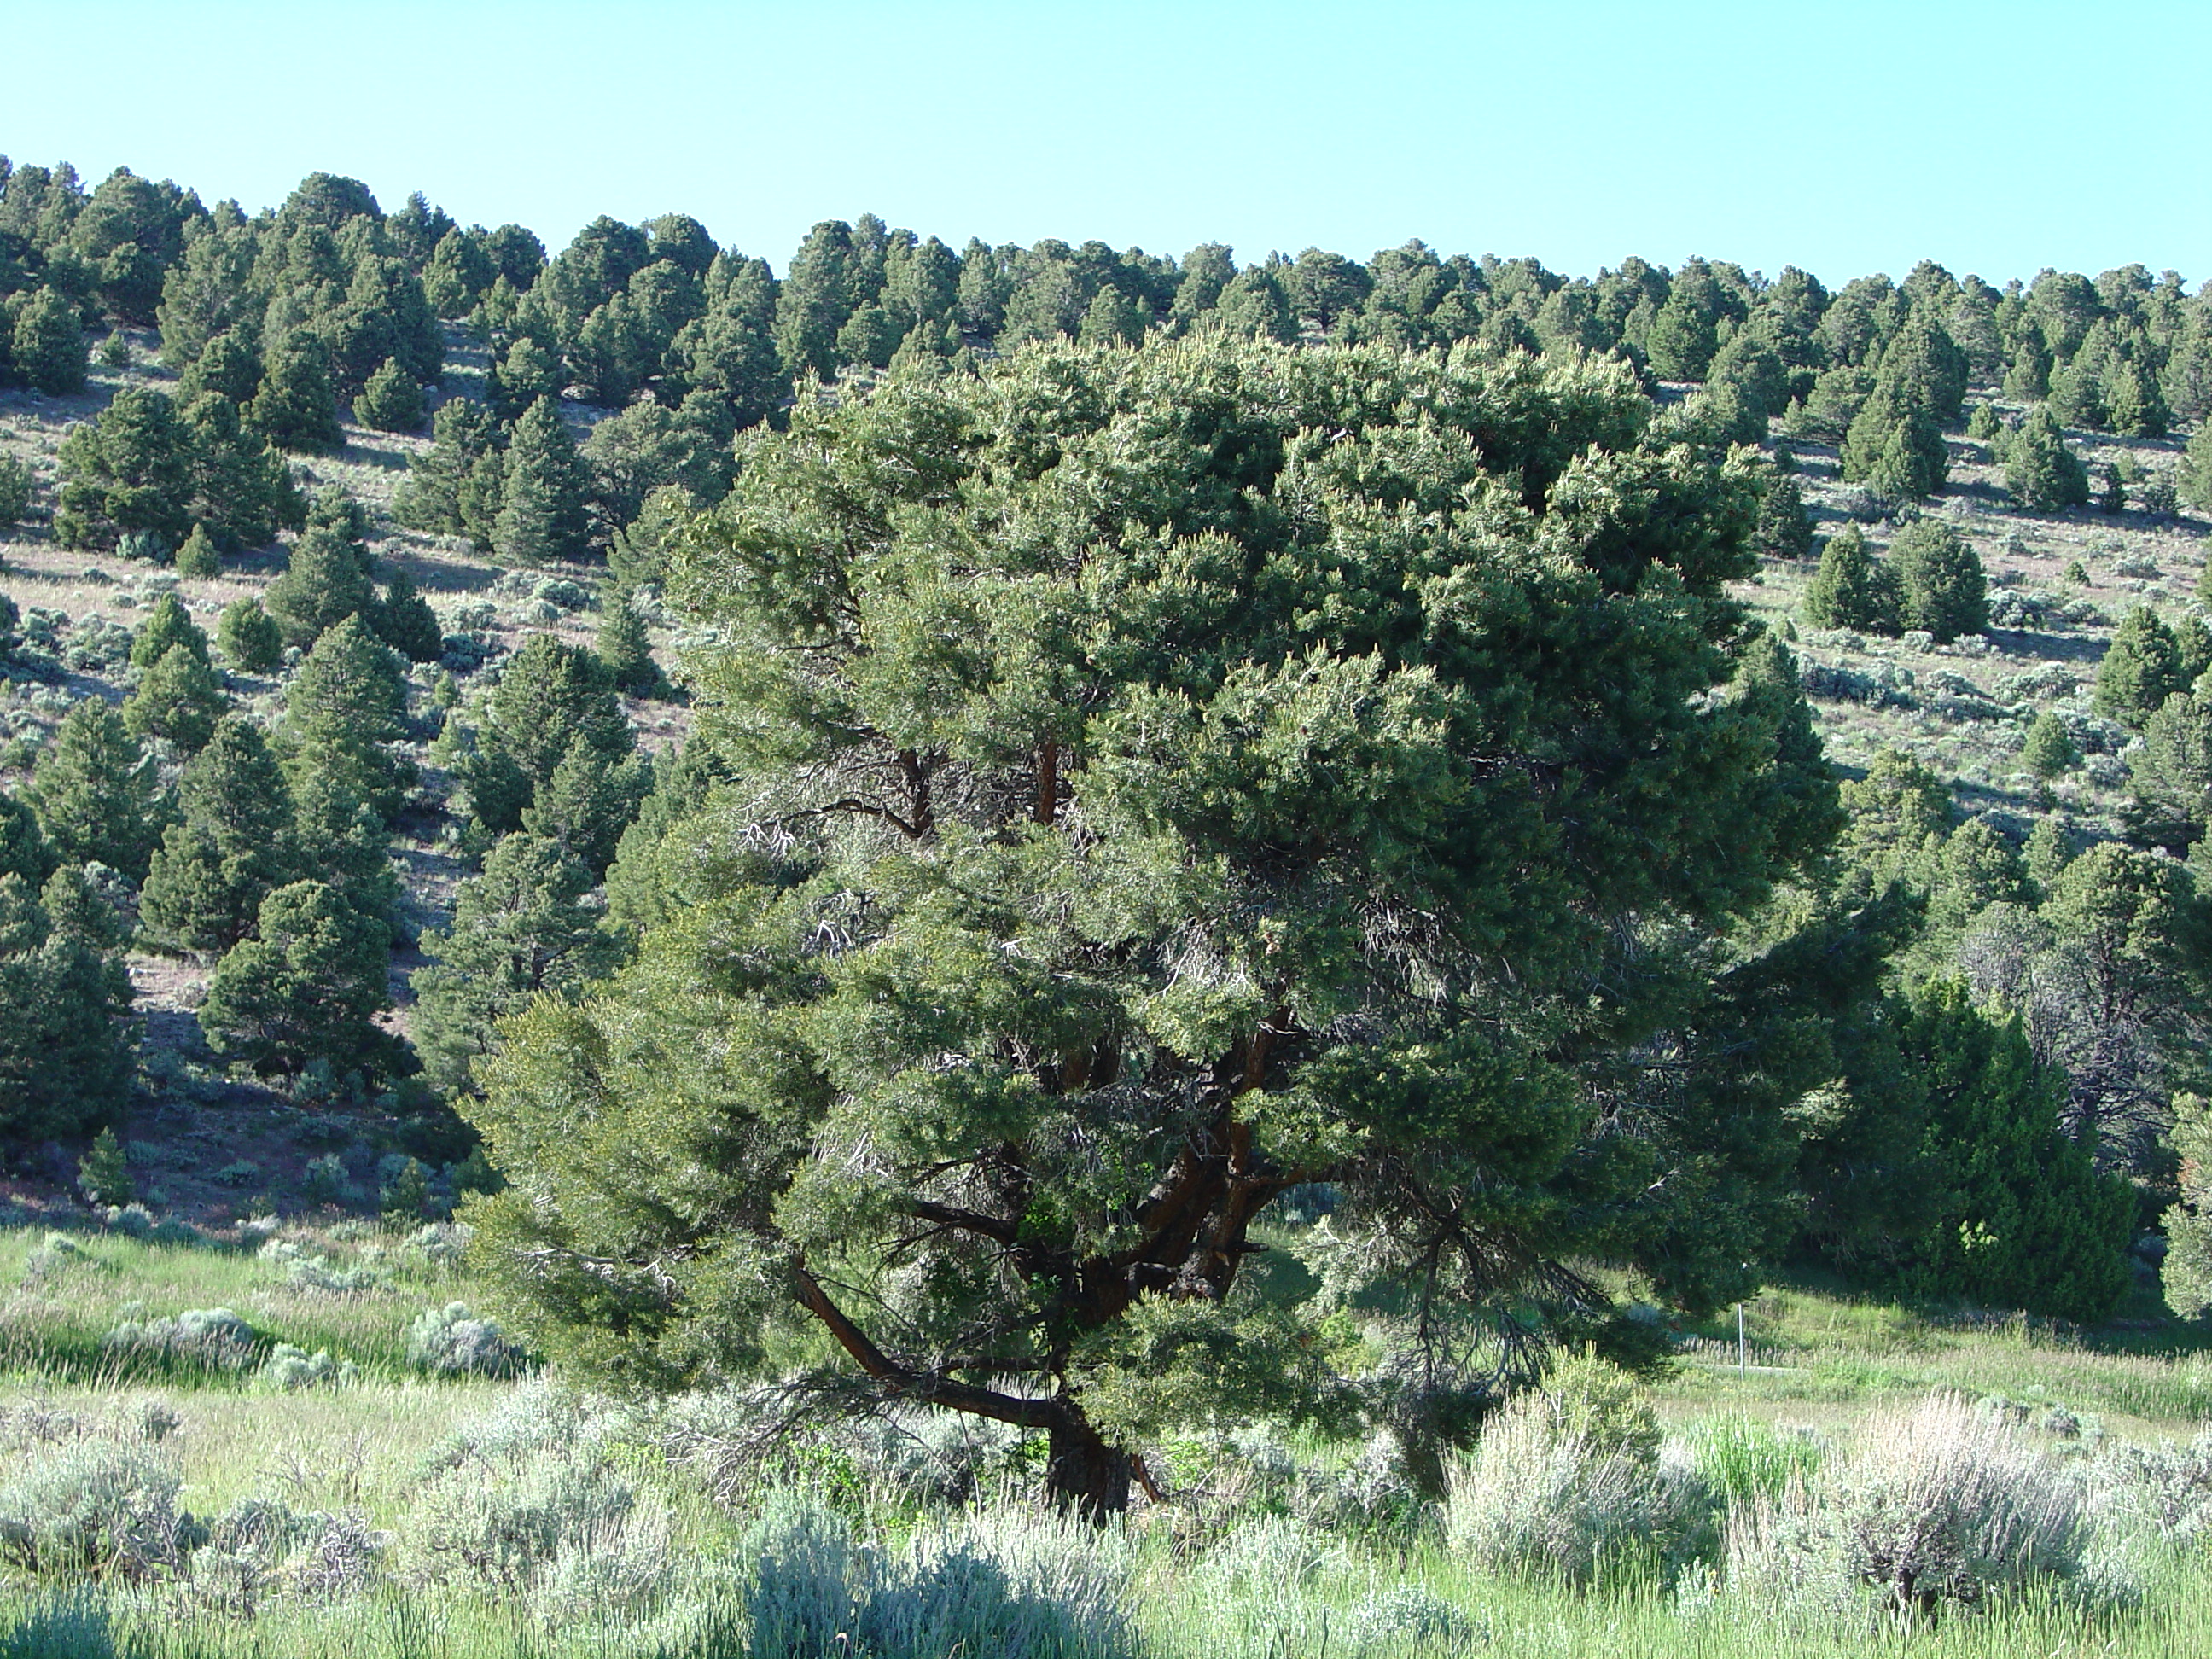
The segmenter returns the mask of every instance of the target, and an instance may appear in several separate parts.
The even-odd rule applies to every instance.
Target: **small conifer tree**
[[[382,600],[373,612],[375,631],[385,642],[411,663],[435,662],[444,653],[443,632],[435,612],[418,592],[406,569],[395,568]]]
[[[1892,545],[1889,564],[1899,581],[1902,597],[1900,620],[1905,629],[1926,629],[1940,643],[1948,643],[1963,635],[1979,633],[1987,624],[1986,580],[1979,556],[1951,524],[1931,517],[1917,520],[1899,533]]]
[[[164,594],[133,636],[131,655],[132,667],[149,670],[165,658],[173,647],[181,647],[204,665],[209,660],[209,644],[205,634],[192,620],[189,611],[174,593]]]
[[[189,536],[175,555],[175,568],[179,577],[194,580],[206,580],[219,576],[222,569],[221,554],[204,524],[196,522]]]
[[[2039,778],[2049,781],[2080,764],[2081,753],[2063,720],[2053,713],[2047,712],[2039,716],[2030,729],[2021,750],[2023,763]]]
[[[395,359],[388,358],[369,376],[353,402],[354,416],[361,424],[381,431],[401,433],[419,431],[428,416],[421,386]]]
[[[362,915],[326,884],[306,880],[276,889],[258,907],[255,935],[229,951],[217,965],[199,1015],[201,1025],[222,1053],[246,1060],[264,1074],[295,1074],[313,1060],[325,1060],[334,1071],[391,1072],[398,1059],[397,1042],[374,1023],[387,1003],[388,930],[381,919]]]
[[[2138,605],[2122,620],[2100,665],[2093,705],[2096,712],[2133,729],[2140,729],[2174,692],[2185,690],[2179,643],[2172,631],[2150,606]]]
[[[105,864],[140,881],[144,878],[156,836],[156,780],[153,770],[118,714],[104,701],[94,696],[75,703],[38,759],[31,793],[46,840],[64,861]]]
[[[2006,489],[2024,505],[2041,511],[2087,504],[2091,493],[2086,466],[2065,443],[2063,430],[2047,408],[2038,406],[2007,444]]]
[[[1818,568],[1801,602],[1805,620],[1813,626],[1893,635],[1899,631],[1897,586],[1892,574],[1875,561],[1857,526],[1847,526],[1826,543]]]
[[[592,483],[590,472],[550,398],[540,398],[518,420],[506,456],[500,507],[493,533],[493,550],[502,561],[527,566],[585,556],[590,527],[588,507]]]
[[[161,737],[186,753],[196,752],[208,742],[229,702],[209,664],[184,644],[173,645],[161,660],[148,671],[122,707],[125,727],[135,738]]]
[[[312,523],[290,548],[286,570],[265,590],[264,605],[287,644],[307,647],[338,623],[368,611],[374,602],[374,588],[363,568],[364,550],[337,526]]]
[[[1796,561],[1809,557],[1813,544],[1814,526],[1803,503],[1801,486],[1794,477],[1784,476],[1774,480],[1764,493],[1753,543],[1765,557]]]
[[[311,334],[295,333],[285,338],[270,353],[262,386],[245,410],[246,418],[276,447],[295,453],[325,453],[343,447],[343,439],[326,349],[320,340]]]
[[[605,593],[595,650],[615,686],[638,696],[652,696],[663,685],[660,672],[652,655],[649,635],[643,617],[635,605],[633,590],[617,584]]]
[[[135,1195],[125,1155],[112,1127],[103,1127],[78,1164],[78,1187],[88,1202],[98,1206],[119,1206],[130,1203]]]
[[[224,608],[218,621],[217,640],[222,653],[233,668],[243,673],[264,674],[274,671],[283,661],[283,637],[280,625],[264,611],[260,599],[246,595]]]

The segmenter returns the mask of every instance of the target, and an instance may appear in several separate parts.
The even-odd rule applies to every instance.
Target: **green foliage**
[[[611,762],[627,757],[635,743],[606,668],[594,653],[542,634],[534,635],[501,665],[498,681],[487,701],[475,750],[461,767],[477,826],[495,836],[521,829],[526,811],[578,743]]]
[[[337,450],[343,443],[328,349],[319,336],[296,331],[283,337],[268,351],[266,369],[259,389],[243,411],[247,421],[275,447],[295,453],[320,453]]]
[[[1764,494],[1752,541],[1760,554],[1767,557],[1795,561],[1810,557],[1814,539],[1814,523],[1803,503],[1802,490],[1796,479],[1784,475],[1771,482]]]
[[[2064,1079],[2036,1062],[2017,1018],[1995,1024],[1974,1007],[1964,984],[1954,981],[1932,983],[1917,997],[1905,1034],[1905,1055],[1929,1092],[1929,1152],[1942,1170],[1947,1198],[1911,1271],[1923,1292],[2095,1323],[2109,1316],[2128,1286],[2127,1249],[2133,1232],[2134,1195],[2126,1181],[2097,1172],[2089,1153],[2059,1133]]]
[[[162,660],[173,647],[181,647],[203,665],[209,663],[209,644],[204,632],[191,620],[191,612],[173,592],[162,595],[146,621],[134,632],[130,659],[132,667],[149,670]]]
[[[221,555],[204,523],[196,523],[175,556],[174,565],[179,576],[193,580],[207,580],[219,576],[222,572]]]
[[[1948,451],[1935,416],[1913,392],[1897,380],[1883,378],[1851,422],[1842,444],[1841,460],[1844,479],[1864,482],[1878,495],[1893,501],[1917,500],[1940,490],[1948,477]]]
[[[374,636],[360,616],[348,617],[319,638],[286,689],[283,733],[293,751],[289,769],[295,777],[311,772],[360,799],[387,819],[396,813],[403,793],[414,781],[413,763],[391,747],[407,732],[406,690],[403,666],[394,653]]]
[[[2202,421],[2190,439],[2175,478],[2181,498],[2203,511],[2212,511],[2212,418]]]
[[[609,965],[611,940],[599,932],[599,908],[592,902],[593,873],[556,843],[518,833],[501,839],[487,857],[482,872],[460,884],[450,927],[424,934],[421,947],[432,963],[410,976],[417,999],[412,1030],[427,1082],[448,1095],[473,1090],[472,1067],[498,1049],[497,1023],[520,1012],[539,993],[572,994]]]
[[[269,586],[262,597],[268,614],[276,623],[286,644],[307,648],[325,633],[345,620],[370,612],[374,604],[374,589],[367,570],[368,556],[365,545],[342,524],[310,524],[289,550],[285,572]]]
[[[362,915],[338,892],[321,882],[304,881],[274,889],[258,906],[254,935],[230,950],[218,963],[199,1014],[200,1024],[221,1053],[246,1060],[264,1073],[294,1074],[317,1059],[336,1070],[392,1073],[399,1061],[399,1044],[373,1023],[389,1001],[386,978],[390,934],[381,919]]]
[[[2202,1096],[2185,1092],[2174,1097],[2171,1146],[2179,1160],[2179,1200],[2165,1211],[2161,1222],[2167,1241],[2167,1251],[2161,1266],[2161,1286],[2168,1306],[2183,1318],[2199,1319],[2212,1309],[2212,1108]]]
[[[581,558],[587,553],[590,525],[586,506],[592,489],[591,475],[551,398],[540,397],[518,420],[506,453],[498,515],[492,529],[492,549],[503,562],[527,565]]]
[[[185,768],[178,786],[181,818],[167,828],[141,894],[141,918],[149,937],[173,947],[202,951],[224,951],[248,933],[266,894],[291,878],[295,863],[292,793],[256,722],[232,714],[221,720],[208,744]]]
[[[652,654],[650,639],[643,617],[635,605],[634,591],[626,585],[615,585],[605,590],[601,601],[601,620],[594,648],[613,685],[638,696],[652,696],[664,686],[661,673]]]
[[[370,375],[351,404],[355,417],[362,425],[381,431],[402,433],[418,431],[428,416],[421,387],[396,359],[387,357],[380,367]]]
[[[152,765],[131,736],[119,714],[95,696],[74,704],[38,761],[30,793],[47,842],[64,861],[105,864],[142,881],[159,833],[156,780]]]
[[[2031,410],[2021,428],[2012,435],[2006,451],[2006,489],[2025,506],[2041,511],[2087,504],[2090,493],[2087,468],[2067,445],[2058,422],[2047,407],[2040,405]]]
[[[1969,437],[1985,444],[1994,441],[2004,429],[1995,404],[1984,399],[1977,402],[1968,416],[1966,430]]]
[[[419,592],[404,567],[394,570],[383,598],[371,613],[373,626],[380,638],[408,661],[417,663],[436,662],[443,653],[443,631],[435,612]]]
[[[111,550],[130,532],[150,532],[173,549],[187,533],[191,489],[190,442],[168,398],[159,392],[126,386],[97,416],[70,429],[59,453],[60,486],[54,526],[57,540],[69,547]]]
[[[1979,556],[1954,526],[1943,520],[1923,518],[1906,526],[1896,538],[1890,549],[1889,565],[1898,578],[1901,597],[1899,619],[1905,629],[1925,629],[1943,644],[1966,635],[1978,633],[1987,625],[1986,582]]]
[[[650,783],[650,769],[640,757],[598,747],[580,733],[573,738],[552,773],[538,785],[521,817],[524,830],[552,842],[587,867],[595,876],[603,875]]]
[[[1825,544],[1819,566],[1800,603],[1806,622],[1816,627],[1848,629],[1891,636],[1901,631],[1902,590],[1893,569],[1874,560],[1857,526],[1852,524],[1832,536]]]
[[[1817,855],[1834,809],[1784,657],[1756,665],[1729,583],[1749,574],[1755,463],[1669,441],[1623,366],[1209,343],[1020,356],[979,379],[891,380],[866,398],[807,404],[750,449],[731,500],[683,555],[683,586],[726,640],[705,678],[716,743],[739,778],[721,825],[659,839],[685,902],[642,939],[633,965],[572,1006],[542,998],[507,1025],[472,1114],[511,1188],[471,1208],[507,1293],[556,1354],[642,1383],[750,1376],[818,1322],[856,1352],[845,1308],[885,1358],[838,1384],[995,1409],[985,1377],[1015,1363],[1053,1379],[1016,1411],[1048,1432],[1054,1486],[1087,1505],[1115,1504],[1115,1457],[1081,1407],[1095,1391],[1121,1421],[1181,1419],[1147,1354],[1231,1352],[1257,1312],[1237,1291],[1245,1228],[1274,1196],[1326,1166],[1345,1194],[1337,1233],[1419,1275],[1400,1217],[1455,1215],[1443,1291],[1473,1322],[1499,1305],[1565,1318],[1558,1260],[1595,1252],[1641,1265],[1674,1299],[1709,1307],[1790,1224],[1790,1106],[1832,1066],[1814,1008],[1874,967],[1838,916],[1736,953],[1715,935]],[[1326,1413],[1343,1380],[1289,1328],[1237,1361],[1235,1389],[1289,1415]],[[1597,1077],[1644,1076],[1662,1104],[1599,1153],[1581,1090]],[[1599,1028],[1666,1033],[1667,1080],[1640,1072]],[[1499,746],[1572,771],[1573,784],[1535,790]],[[1590,983],[1638,1003],[1596,1014]],[[1632,948],[1644,970],[1614,976],[1613,951]],[[1642,916],[1633,944],[1598,917]]]
[[[499,429],[492,415],[481,404],[457,398],[441,405],[433,420],[433,441],[428,451],[414,458],[393,498],[394,517],[405,527],[451,535],[467,535],[482,545],[489,545],[491,521],[482,511],[473,476],[480,463],[499,471]],[[490,513],[496,514],[495,498]]]
[[[13,374],[47,395],[67,396],[84,390],[88,353],[78,307],[52,286],[42,286],[33,293],[11,299],[0,307],[0,319],[9,325]]]
[[[217,641],[224,657],[234,669],[244,673],[265,674],[274,671],[283,661],[283,635],[281,625],[267,614],[258,599],[249,595],[240,598],[224,608],[218,619]]]
[[[74,933],[52,927],[42,900],[20,874],[0,872],[0,1134],[20,1145],[78,1135],[119,1116],[128,1098],[133,1067],[133,1036],[125,1019],[132,999],[128,975],[119,961]]]
[[[124,725],[132,737],[143,739],[151,737],[166,738],[185,754],[195,752],[208,742],[217,722],[229,707],[229,700],[205,658],[204,638],[198,654],[185,644],[175,645],[145,674],[123,705]]]
[[[112,1127],[103,1127],[78,1163],[78,1187],[88,1203],[98,1206],[121,1206],[130,1204],[136,1195],[122,1148]]]
[[[2081,754],[2064,721],[2053,713],[2047,712],[2038,717],[2027,735],[2021,755],[2024,764],[2040,779],[2051,780],[2081,764]]]
[[[24,520],[29,510],[33,493],[33,474],[23,462],[12,456],[0,457],[0,532],[11,528]]]
[[[2179,643],[2172,631],[2150,606],[2138,605],[2122,619],[2100,662],[2093,700],[2095,712],[2139,730],[2173,693],[2185,689]]]

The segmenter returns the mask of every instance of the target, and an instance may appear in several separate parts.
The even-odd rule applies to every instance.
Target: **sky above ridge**
[[[1094,239],[1170,254],[1218,240],[1243,261],[1316,245],[1359,258],[1418,236],[1444,252],[1533,254],[1556,270],[1588,275],[1632,253],[1671,266],[1693,252],[1772,273],[1795,263],[1833,284],[1876,269],[1900,276],[1922,257],[1998,282],[2049,265],[2091,272],[2126,263],[2212,275],[2212,173],[2202,165],[2201,80],[2212,44],[2212,5],[2148,0],[2112,11],[2027,0],[2006,7],[1881,0],[1821,7],[1726,3],[636,3],[135,4],[19,8],[9,20],[0,150],[20,161],[71,161],[90,184],[118,165],[258,209],[315,168],[363,179],[389,209],[418,189],[465,222],[527,224],[556,251],[589,218],[690,212],[723,243],[783,266],[811,222],[866,211],[952,244]]]

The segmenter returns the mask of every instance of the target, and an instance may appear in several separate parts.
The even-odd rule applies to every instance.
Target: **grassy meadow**
[[[1628,1460],[1659,1471],[1673,1494],[1635,1527],[1591,1529],[1591,1506],[1634,1504],[1568,1471],[1530,1487],[1510,1414],[1486,1431],[1516,1463],[1505,1491],[1480,1453],[1456,1464],[1449,1500],[1422,1501],[1383,1439],[1338,1443],[1234,1425],[1154,1450],[1172,1492],[1101,1530],[1057,1518],[1031,1503],[1040,1449],[990,1425],[920,1416],[764,1443],[763,1401],[727,1395],[635,1404],[573,1395],[523,1366],[504,1378],[447,1370],[416,1333],[427,1312],[470,1300],[474,1289],[453,1231],[258,1224],[178,1239],[14,1227],[0,1245],[0,1654],[30,1656],[644,1656],[772,1654],[1188,1656],[1437,1655],[2212,1654],[2212,1352],[2174,1331],[2104,1333],[1849,1300],[1811,1285],[1773,1288],[1747,1307],[1741,1367],[1732,1319],[1676,1331],[1668,1366],[1595,1408],[1631,1423]],[[1868,1480],[1869,1443],[1905,1432],[1932,1399],[2075,1509],[2075,1561],[2000,1593],[1902,1618],[1882,1589],[1838,1578],[1819,1550],[1784,1562],[1828,1598],[1779,1595],[1745,1565],[1751,1520]],[[244,1348],[149,1341],[186,1310],[222,1308],[251,1330]]]

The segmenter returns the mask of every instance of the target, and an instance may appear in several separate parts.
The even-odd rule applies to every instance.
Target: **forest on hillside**
[[[1088,1509],[1118,1510],[1151,1477],[1136,1449],[1207,1413],[1387,1426],[1431,1463],[1564,1346],[1649,1364],[1664,1311],[1709,1315],[1790,1266],[1888,1295],[2099,1324],[2210,1309],[2212,639],[2197,586],[2212,480],[2212,297],[2142,266],[1990,283],[1923,262],[1899,282],[1628,259],[1589,278],[1409,244],[1365,258],[925,239],[870,216],[816,225],[779,272],[684,216],[591,222],[562,251],[319,173],[259,215],[165,182],[0,162],[0,1121],[26,1204],[64,1182],[118,1221],[156,1184],[247,1214],[331,1207],[467,1219],[511,1327],[576,1374],[659,1391],[768,1378],[823,1415],[902,1399],[1047,1436],[1048,1484]],[[159,1126],[246,1101],[269,1113],[264,1153],[194,1176]],[[1296,1224],[1307,1295],[1241,1273],[1264,1229]]]

